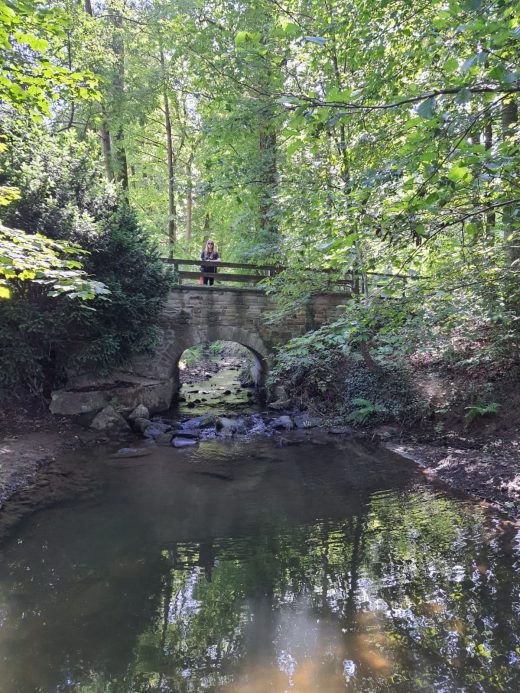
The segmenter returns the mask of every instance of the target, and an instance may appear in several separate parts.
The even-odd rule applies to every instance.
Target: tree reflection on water
[[[80,512],[63,509],[50,512],[5,549],[6,571],[0,581],[0,689],[7,691],[220,691],[233,693],[295,690],[299,693],[322,691],[512,691],[518,685],[518,588],[511,537],[496,531],[494,521],[479,507],[450,497],[411,475],[395,487],[341,488],[327,506],[327,490],[318,491],[322,478],[299,467],[299,480],[321,504],[297,519],[283,505],[274,513],[257,485],[258,506],[247,508],[252,517],[227,532],[194,521],[168,520],[175,525],[178,539],[166,538],[159,519],[166,513],[158,490],[157,512],[145,518],[123,493],[121,502]],[[180,516],[204,511],[211,517],[210,502],[219,482],[197,481],[193,490],[190,476],[175,501]],[[277,483],[266,461],[262,479]],[[147,504],[146,490],[138,496]]]
[[[242,544],[238,560],[226,544],[180,546],[163,556],[171,566],[165,578],[160,611],[139,638],[127,683],[145,690],[211,690],[220,688],[238,693],[274,690],[318,691],[447,690],[463,687],[473,690],[512,690],[519,643],[512,614],[514,599],[501,539],[492,537],[481,514],[425,491],[407,498],[381,493],[366,504],[366,512],[341,523],[319,522],[307,527],[267,527],[263,536]]]

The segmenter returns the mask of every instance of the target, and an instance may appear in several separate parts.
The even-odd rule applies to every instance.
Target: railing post
[[[359,294],[359,288],[360,290],[359,283],[359,278],[357,274],[353,268],[352,273],[352,289],[354,294]]]

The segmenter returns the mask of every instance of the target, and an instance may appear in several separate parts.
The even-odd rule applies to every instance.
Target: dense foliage
[[[106,371],[118,365],[134,353],[152,346],[155,333],[154,324],[171,281],[150,241],[141,230],[132,211],[113,186],[105,181],[96,158],[92,156],[92,141],[78,143],[72,132],[56,137],[37,130],[30,134],[26,129],[17,139],[13,134],[3,167],[8,174],[8,183],[17,188],[19,195],[4,210],[5,221],[26,231],[39,228],[47,238],[71,242],[82,248],[84,269],[104,285],[107,293],[88,306],[47,291],[46,285],[11,279],[11,299],[0,303],[2,327],[0,331],[0,382],[4,385],[22,382],[37,391],[63,379],[64,369],[78,367]]]
[[[279,320],[303,303],[310,292],[328,286],[321,269],[353,282],[356,290],[346,305],[345,318],[330,329],[344,344],[342,356],[358,352],[368,368],[396,368],[414,351],[452,354],[455,337],[480,343],[482,361],[493,359],[512,365],[518,362],[520,297],[519,183],[520,149],[518,121],[520,6],[513,0],[436,0],[419,6],[412,0],[296,0],[240,2],[216,1],[126,3],[121,0],[100,0],[69,4],[57,0],[50,5],[12,3],[17,18],[3,17],[6,56],[21,69],[8,72],[20,99],[36,98],[25,110],[46,112],[42,102],[53,98],[44,129],[73,138],[101,155],[105,178],[121,190],[147,235],[161,245],[163,254],[192,256],[208,236],[214,236],[224,260],[267,259],[289,266],[268,288],[279,297]],[[62,225],[84,223],[71,212],[69,196],[34,217],[43,227],[30,229],[50,234],[56,217]],[[48,69],[51,87],[41,96],[42,83],[29,84],[34,71]],[[38,197],[42,191],[26,178],[12,182]],[[14,224],[23,207],[14,201],[9,216]],[[25,161],[39,181],[38,161]],[[286,353],[299,359],[297,342]]]
[[[382,295],[402,296],[402,284],[377,282],[370,272],[415,275],[416,281],[408,283],[407,300],[384,309],[386,325],[408,346],[424,341],[424,332],[447,334],[456,326],[478,333],[485,328],[510,354],[518,349],[518,176],[519,152],[517,103],[520,24],[518,3],[481,0],[435,2],[419,7],[411,0],[344,2],[333,0],[299,0],[178,4],[163,0],[140,6],[110,0],[74,9],[75,28],[70,37],[70,56],[75,67],[102,75],[101,102],[64,104],[55,121],[81,132],[97,126],[109,178],[121,181],[147,230],[164,244],[164,251],[180,255],[193,252],[209,234],[215,237],[226,260],[268,257],[291,267],[272,288],[280,297],[281,311],[291,311],[318,282],[301,278],[306,269],[332,268],[345,278],[355,273],[363,290],[349,310],[357,310],[367,341],[383,339],[377,330]]]

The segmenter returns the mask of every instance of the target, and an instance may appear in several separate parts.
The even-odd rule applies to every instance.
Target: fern
[[[348,415],[348,420],[356,423],[363,424],[367,423],[370,418],[376,414],[383,413],[387,411],[386,407],[384,405],[373,403],[368,400],[361,398],[356,398],[351,401],[357,408]]]
[[[474,404],[465,408],[467,413],[465,415],[465,422],[470,423],[473,421],[479,416],[484,416],[488,414],[496,414],[500,409],[501,405],[497,403],[493,403],[486,405],[480,402]]]

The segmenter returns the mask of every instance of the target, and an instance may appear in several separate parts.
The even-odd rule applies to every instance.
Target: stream
[[[224,691],[230,693],[372,691],[512,691],[520,688],[519,545],[513,528],[504,531],[499,518],[487,509],[426,480],[417,467],[387,450],[345,438],[280,447],[273,436],[205,440],[190,448],[150,447],[145,458],[113,459],[112,449],[99,448],[77,456],[75,464],[88,467],[98,483],[97,493],[43,510],[19,523],[0,547],[0,689],[1,693],[58,692],[173,692]],[[180,406],[180,416],[194,416],[207,401],[188,407],[203,389],[225,388],[238,397],[228,376],[183,387],[194,390]],[[246,391],[241,406],[255,408]]]

